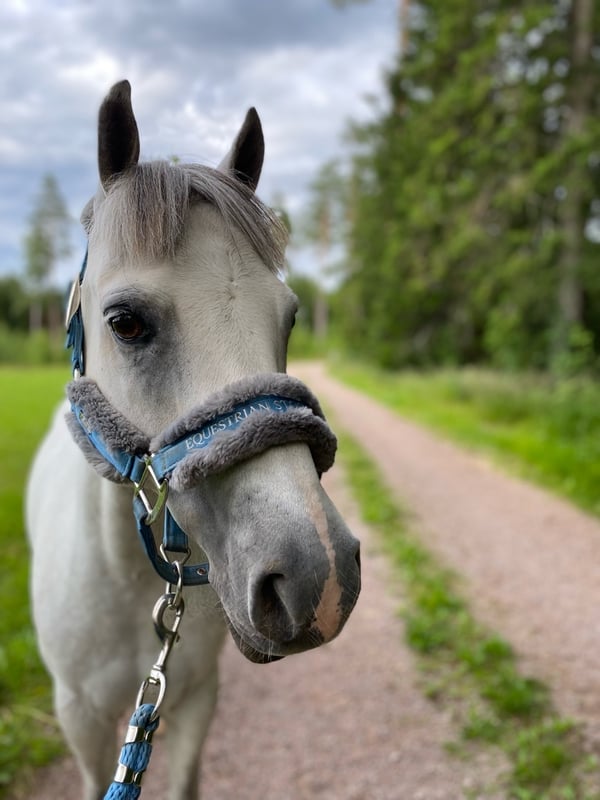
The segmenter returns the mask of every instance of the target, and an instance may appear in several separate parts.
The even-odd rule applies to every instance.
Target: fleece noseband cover
[[[99,434],[107,448],[140,457],[147,453],[156,453],[178,441],[193,440],[203,436],[210,439],[210,445],[199,449],[190,446],[190,452],[175,464],[169,476],[169,484],[176,492],[188,488],[209,475],[221,472],[274,446],[302,442],[309,446],[319,476],[333,465],[338,441],[326,421],[318,400],[302,382],[284,373],[268,373],[243,379],[216,393],[153,438],[144,434],[109,403],[94,380],[84,377],[73,380],[66,389],[71,405],[81,410],[88,426]],[[73,414],[67,414],[67,421],[72,434],[88,460],[101,475],[116,482],[124,482],[124,478],[98,451]],[[259,397],[271,397],[270,405],[259,402]]]

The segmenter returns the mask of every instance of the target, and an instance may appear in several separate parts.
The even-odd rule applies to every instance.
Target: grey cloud
[[[140,126],[144,154],[150,157],[174,154],[215,164],[226,150],[249,105],[257,106],[266,130],[267,159],[259,193],[268,201],[277,190],[291,199],[296,208],[317,166],[334,153],[346,118],[365,114],[361,95],[376,88],[381,67],[390,58],[394,47],[395,8],[388,0],[375,0],[339,12],[326,0],[203,0],[156,0],[66,0],[55,4],[45,0],[23,0],[21,4],[3,3],[0,12],[0,116],[0,274],[18,265],[27,216],[44,171],[55,172],[74,216],[95,188],[95,120],[99,103],[112,82],[126,76],[132,81],[134,106]]]

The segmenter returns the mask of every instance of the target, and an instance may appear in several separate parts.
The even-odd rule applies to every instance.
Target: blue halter
[[[140,456],[129,451],[109,446],[102,435],[89,421],[83,408],[75,402],[71,407],[74,418],[93,447],[114,469],[120,476],[134,484],[133,510],[140,536],[146,553],[155,569],[164,579],[173,584],[177,583],[179,575],[177,567],[163,557],[165,552],[189,553],[188,536],[177,523],[165,505],[168,492],[168,481],[174,468],[187,456],[210,447],[216,437],[224,431],[232,432],[240,428],[249,417],[258,413],[284,414],[295,409],[305,408],[305,404],[300,401],[271,394],[262,394],[242,403],[235,404],[225,413],[212,417],[207,423],[162,447],[156,453]],[[209,564],[203,563],[190,566],[184,565],[182,571],[183,585],[207,584]],[[162,546],[158,553],[151,527],[164,507],[164,526]],[[149,495],[151,491],[157,496],[153,502]]]
[[[170,584],[176,585],[180,576],[178,569],[157,550],[151,526],[165,504],[168,484],[164,481],[169,472],[168,464],[172,462],[175,452],[180,453],[176,444],[160,453],[161,461],[155,465],[151,455],[142,459],[125,451],[109,449],[99,432],[91,429],[86,425],[82,409],[72,405],[72,412],[90,441],[103,458],[111,464],[123,478],[130,480],[135,484],[133,511],[140,537],[145,551],[157,573]],[[88,253],[87,247],[78,277],[73,283],[67,307],[66,323],[67,331],[66,348],[71,350],[71,362],[74,379],[84,374],[84,329],[80,299],[81,287],[87,269]],[[162,552],[189,553],[188,537],[175,520],[168,508],[165,507]],[[203,563],[191,566],[185,564],[180,572],[184,585],[200,585],[208,583],[209,563]],[[151,506],[144,487],[149,476],[153,482],[158,496],[155,505]]]
[[[88,253],[87,248],[84,257],[78,278],[73,282],[70,293],[67,306],[66,319],[67,337],[65,347],[71,349],[71,360],[73,375],[79,376],[84,374],[84,331],[80,301],[81,285],[83,281],[87,267]]]
[[[171,473],[184,459],[210,447],[218,436],[238,430],[251,416],[264,415],[271,419],[288,416],[281,424],[294,425],[294,414],[308,410],[313,421],[323,425],[326,432],[320,429],[317,435],[332,438],[335,452],[335,438],[322,419],[314,416],[321,413],[315,398],[313,407],[299,399],[276,393],[280,385],[272,382],[265,392],[229,406],[223,413],[214,414],[198,428],[194,428],[172,441],[168,441],[154,453],[140,453],[140,449],[122,449],[101,433],[102,422],[97,416],[95,422],[89,421],[94,412],[86,413],[85,400],[77,400],[77,391],[71,402],[73,417],[88,443],[122,478],[134,484],[133,511],[138,531],[145,551],[157,573],[170,584],[175,585],[181,578],[184,585],[200,585],[208,583],[209,563],[185,565],[186,557],[179,562],[169,561],[165,554],[171,552],[189,555],[190,551],[188,537],[175,520],[166,505]],[[84,375],[84,329],[80,302],[81,288],[87,265],[87,251],[80,272],[72,287],[67,310],[67,347],[72,348],[71,359],[75,386],[80,386],[78,379]],[[157,549],[151,526],[164,510],[164,527],[161,547]],[[115,411],[101,394],[107,405],[107,412]],[[309,390],[303,387],[306,394],[310,395]],[[301,438],[295,441],[309,441]]]

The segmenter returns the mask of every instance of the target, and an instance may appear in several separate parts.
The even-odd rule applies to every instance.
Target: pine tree
[[[25,268],[32,294],[32,301],[30,309],[30,330],[38,330],[42,324],[42,316],[40,294],[50,283],[57,264],[71,254],[71,219],[55,177],[51,174],[46,174],[43,179],[40,191],[35,201],[29,222],[29,228],[24,241]]]
[[[587,334],[600,344],[600,279],[591,265],[599,245],[584,234],[600,211],[599,189],[600,173],[598,106],[600,100],[599,13],[587,0],[550,0],[533,4],[520,0],[425,0],[408,6],[410,27],[406,49],[386,78],[387,109],[372,126],[355,130],[359,152],[353,163],[351,224],[347,243],[349,258],[340,298],[348,308],[347,335],[358,349],[387,365],[490,361],[501,366],[545,367],[569,345],[568,331],[575,325],[585,325]]]

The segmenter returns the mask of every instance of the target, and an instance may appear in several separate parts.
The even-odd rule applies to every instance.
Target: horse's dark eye
[[[109,320],[110,327],[118,338],[125,341],[132,341],[138,339],[146,334],[147,330],[144,321],[138,316],[129,312],[121,312]]]

